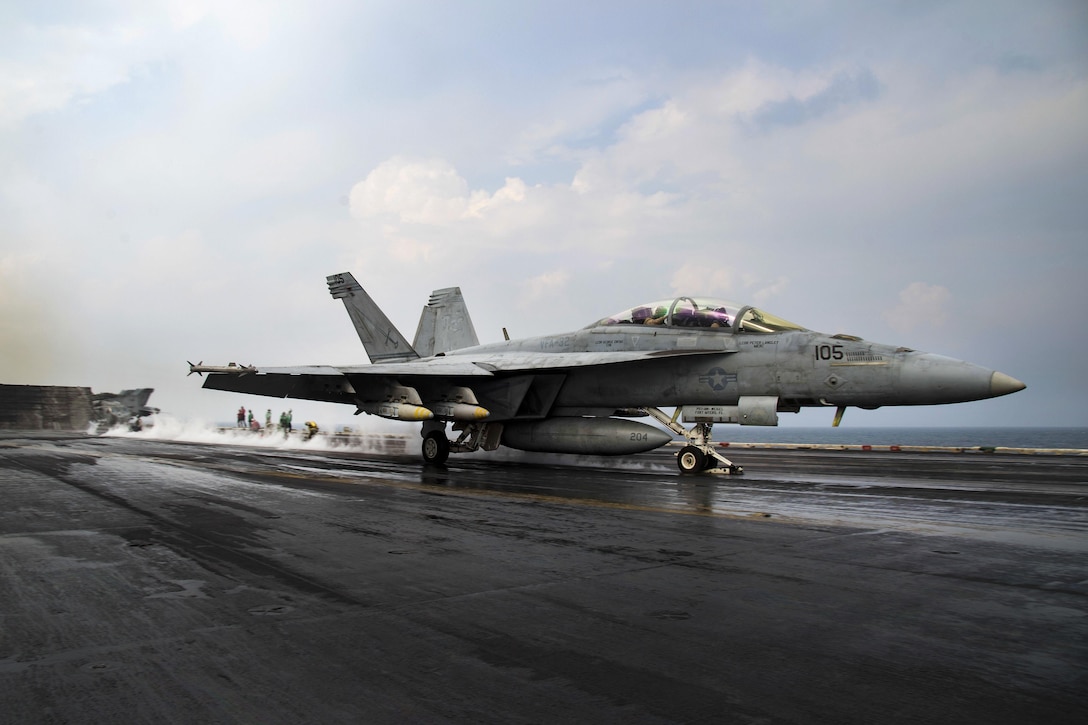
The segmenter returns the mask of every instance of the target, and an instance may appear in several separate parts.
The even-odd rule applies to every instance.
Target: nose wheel
[[[689,431],[678,423],[679,407],[676,415],[670,417],[657,408],[642,408],[645,412],[672,431],[688,440],[689,444],[682,448],[677,457],[677,464],[681,473],[690,474],[719,469],[729,474],[735,475],[743,473],[743,468],[734,464],[719,453],[710,438],[711,423],[698,423]]]
[[[700,449],[694,446],[685,446],[678,455],[677,459],[678,467],[682,473],[696,473],[705,470],[707,458]]]

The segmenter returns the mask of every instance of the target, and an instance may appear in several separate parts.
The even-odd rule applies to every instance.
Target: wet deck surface
[[[680,477],[667,453],[637,456],[616,469],[591,460],[572,467],[551,459],[454,458],[445,469],[425,469],[414,457],[5,433],[0,444],[0,711],[9,722],[735,723],[1081,723],[1088,700],[1088,457],[748,450],[729,453],[747,471],[743,477]]]

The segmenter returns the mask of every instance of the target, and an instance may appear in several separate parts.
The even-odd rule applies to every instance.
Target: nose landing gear
[[[684,437],[689,441],[689,445],[682,448],[677,457],[677,463],[681,473],[697,473],[705,471],[716,470],[732,475],[743,474],[743,468],[736,465],[719,453],[711,439],[712,423],[696,423],[690,431],[677,422],[680,411],[678,407],[676,414],[670,417],[658,408],[642,408],[646,413],[675,433]]]

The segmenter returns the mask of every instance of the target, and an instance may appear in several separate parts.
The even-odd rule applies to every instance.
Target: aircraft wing
[[[484,354],[478,356],[458,355],[433,357],[416,361],[347,366],[300,366],[280,367],[252,366],[242,369],[245,374],[222,372],[222,367],[209,372],[208,381],[215,380],[215,385],[205,383],[205,388],[247,392],[249,388],[246,384],[226,385],[225,381],[230,380],[245,383],[264,377],[279,380],[296,377],[311,377],[317,379],[332,379],[345,376],[372,376],[393,378],[412,376],[437,377],[485,377],[497,374],[569,369],[692,355],[726,354],[731,351],[715,350],[659,350],[643,351],[595,353],[541,353],[511,352]]]
[[[245,374],[221,372],[208,372],[202,388],[281,398],[293,398],[350,404],[354,403],[355,397],[342,372],[335,367],[325,366],[309,366],[262,368],[251,367]]]
[[[350,366],[247,367],[244,374],[231,372],[208,372],[203,388],[282,398],[290,398],[347,404],[383,399],[391,388],[402,385],[416,386],[439,392],[446,386],[468,386],[478,390],[501,388],[503,394],[496,396],[505,401],[523,394],[530,384],[534,373],[557,373],[576,368],[597,367],[683,356],[728,353],[720,350],[669,350],[665,351],[630,351],[595,353],[538,353],[522,352],[484,353],[478,356],[462,355],[441,356],[413,361]],[[506,408],[514,404],[494,401],[491,407]],[[518,392],[511,392],[511,383],[522,378],[525,385],[512,385]]]

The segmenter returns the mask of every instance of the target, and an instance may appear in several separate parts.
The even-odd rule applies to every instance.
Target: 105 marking
[[[845,356],[842,345],[838,344],[831,345],[825,344],[814,346],[815,360],[843,360]]]

